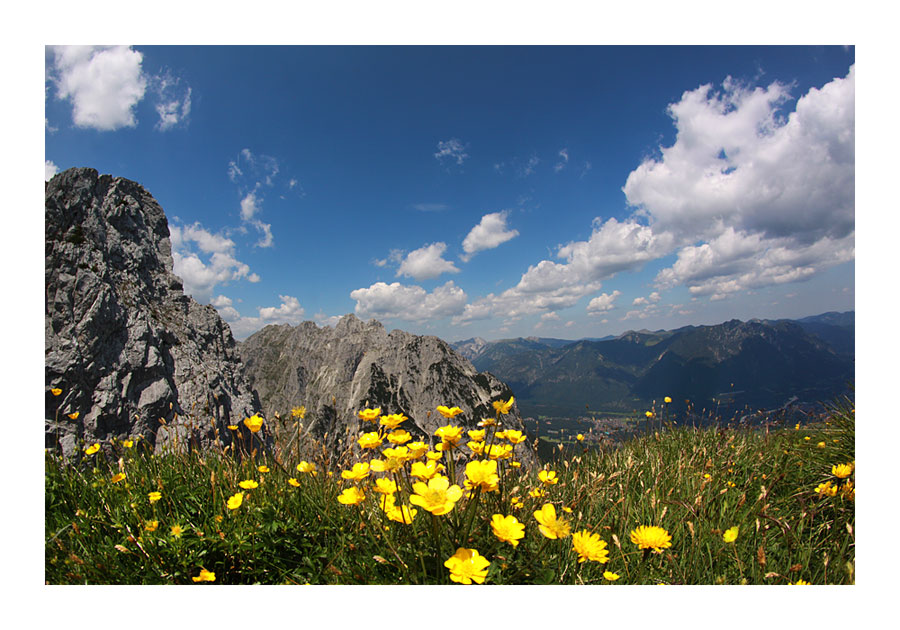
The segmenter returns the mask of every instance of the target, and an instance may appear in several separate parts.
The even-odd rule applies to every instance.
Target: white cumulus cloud
[[[465,253],[461,257],[462,262],[468,262],[477,252],[495,248],[520,234],[516,229],[508,229],[507,223],[508,211],[502,211],[484,215],[478,224],[472,228],[463,241],[463,249]]]
[[[186,226],[170,223],[169,227],[173,261],[173,272],[183,280],[185,293],[202,303],[209,303],[213,292],[217,286],[248,277],[250,270],[248,265],[236,259],[234,255],[234,242],[219,234],[214,234],[205,229],[198,223]],[[200,254],[204,254],[205,261]]]
[[[615,308],[614,303],[616,298],[620,296],[622,292],[615,290],[610,294],[604,293],[592,299],[587,306],[587,311],[589,315],[597,315],[602,314]]]
[[[378,282],[367,288],[361,288],[351,292],[350,297],[356,301],[355,313],[362,318],[396,319],[419,322],[441,319],[461,313],[467,301],[466,293],[450,281],[429,293],[418,285],[404,285],[398,282],[390,284]]]
[[[59,172],[59,167],[51,161],[45,159],[45,182],[50,180],[53,176]]]
[[[446,249],[446,244],[442,242],[436,242],[413,251],[408,254],[399,266],[396,275],[410,277],[418,281],[435,278],[444,273],[458,273],[459,269],[450,261],[444,260],[443,255]]]
[[[438,142],[438,150],[433,156],[440,162],[445,159],[449,159],[456,162],[458,165],[462,165],[463,161],[469,157],[465,152],[465,148],[461,141],[455,138],[451,138],[450,140]]]

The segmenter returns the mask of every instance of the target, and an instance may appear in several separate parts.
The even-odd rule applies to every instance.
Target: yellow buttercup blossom
[[[95,443],[90,446],[83,451],[88,455],[91,455],[97,452],[100,448],[100,444],[99,443]]]
[[[316,464],[312,463],[303,460],[297,464],[296,468],[298,472],[310,474],[314,476],[317,475]]]
[[[457,485],[450,485],[449,478],[442,476],[435,476],[426,483],[422,482],[414,482],[413,487],[414,494],[409,497],[410,503],[419,506],[435,515],[441,515],[449,513],[462,496],[462,489]]]
[[[817,447],[820,448],[824,448],[826,447],[826,443],[823,441],[821,441],[817,443]]]
[[[492,460],[487,461],[472,461],[467,464],[465,472],[466,472],[465,488],[472,489],[479,488],[485,492],[495,491],[498,489],[499,479],[497,472],[497,462]]]
[[[374,409],[364,409],[358,413],[358,417],[363,420],[373,422],[378,419],[381,413],[381,408],[376,408]]]
[[[442,444],[455,445],[462,439],[462,428],[458,426],[447,425],[439,428],[435,431],[435,436],[439,437],[442,440]]]
[[[239,426],[237,425],[227,425],[227,428],[232,431],[237,431],[239,428]]]
[[[258,472],[263,473],[268,473],[270,472],[270,468],[268,466],[262,465],[258,467]]]
[[[739,526],[735,526],[728,529],[724,532],[723,537],[724,542],[729,543],[733,542],[737,539],[739,531]]]
[[[338,502],[345,505],[355,505],[361,503],[365,498],[364,493],[356,487],[352,486],[353,487],[347,488],[338,497]]]
[[[388,441],[396,445],[400,445],[404,444],[412,439],[411,435],[408,431],[402,430],[395,430],[388,434],[387,437]]]
[[[253,433],[257,433],[261,429],[264,422],[264,419],[257,414],[255,414],[248,418],[244,419],[244,425]]]
[[[413,520],[418,511],[407,505],[396,505],[394,495],[392,494],[384,494],[380,501],[380,506],[390,520],[404,524],[410,524]]]
[[[292,408],[291,412],[291,416],[294,418],[304,419],[307,410],[306,410],[305,406],[296,407]]]
[[[197,577],[192,577],[193,582],[214,582],[216,578],[214,572],[211,572],[203,568],[200,573]]]
[[[257,488],[259,484],[253,480],[243,480],[238,484],[242,489],[249,490]]]
[[[350,480],[359,481],[368,477],[370,473],[370,463],[360,462],[354,464],[351,470],[346,470],[341,473],[342,478]]]
[[[435,461],[431,460],[427,462],[417,461],[413,463],[410,469],[410,475],[419,479],[426,481],[434,477],[444,469],[443,465]]]
[[[451,419],[463,412],[459,407],[455,406],[451,408],[441,405],[436,408],[441,415],[446,418]]]
[[[479,442],[484,440],[486,432],[483,428],[479,430],[471,430],[467,431],[469,439],[473,442]]]
[[[484,428],[498,425],[496,418],[485,418],[478,422],[478,426]]]
[[[673,402],[672,401],[671,397],[667,396],[665,397],[664,398],[664,402],[668,404],[669,403]]]
[[[525,525],[521,523],[513,516],[504,516],[500,514],[493,514],[491,522],[491,526],[493,533],[500,541],[510,543],[514,548],[518,545],[520,540],[524,537],[524,531]]]
[[[534,512],[534,516],[539,524],[539,529],[544,536],[550,539],[560,539],[568,536],[570,529],[569,522],[565,519],[557,518],[556,511],[551,503],[545,503],[540,510]]]
[[[645,415],[648,419],[654,417],[655,414],[651,411],[647,411],[646,410]]]
[[[231,510],[235,510],[239,508],[242,504],[244,496],[242,492],[238,492],[231,496],[227,501],[227,508]]]
[[[845,483],[841,488],[841,493],[844,498],[851,500],[855,500],[855,489],[852,482],[848,479]]]
[[[791,583],[791,585],[810,585],[810,583],[809,582],[802,579],[799,579],[795,582]]]
[[[852,474],[853,470],[853,464],[840,464],[832,466],[832,474],[836,477],[840,479],[844,479],[848,477]]]
[[[579,441],[579,442],[584,440],[585,438],[583,434],[579,433],[578,435],[577,433],[576,440]]]
[[[426,457],[431,460],[435,461],[439,460],[443,457],[443,453],[439,450],[431,450],[426,453]]]
[[[655,552],[659,553],[666,548],[671,547],[671,537],[665,529],[657,526],[644,526],[642,525],[631,532],[631,541],[642,549],[651,549]]]
[[[288,481],[289,484],[294,487],[298,487],[301,485],[299,481],[295,478],[289,478]]]
[[[387,451],[393,451],[396,449],[385,449],[384,454],[386,455],[384,459],[375,459],[370,462],[371,470],[375,472],[396,472],[402,468],[406,460],[406,456],[387,455]]]
[[[401,413],[396,414],[391,414],[382,416],[379,423],[389,429],[395,429],[403,422],[409,418]]]
[[[150,503],[152,504],[160,500],[162,495],[161,496],[161,492],[157,491],[153,491],[148,493],[148,498]]]
[[[409,452],[408,456],[410,460],[421,459],[430,449],[428,445],[421,441],[407,443],[406,446]]]
[[[125,440],[120,443],[126,448],[132,448],[134,444],[133,440],[129,439]]]
[[[376,492],[385,495],[391,495],[397,491],[397,487],[395,482],[386,478],[378,478],[375,482],[373,489]]]
[[[364,449],[373,449],[379,447],[384,442],[378,432],[369,432],[364,434],[357,440],[360,447]]]
[[[450,570],[450,577],[452,581],[463,584],[470,584],[473,582],[481,584],[485,581],[490,563],[487,559],[482,556],[474,549],[467,549],[462,547],[457,549],[456,553],[443,564]]]
[[[67,415],[70,419],[75,420],[79,417],[79,412],[77,411],[69,413]]]
[[[62,389],[58,388],[53,388],[50,390],[53,396],[57,396],[61,395],[62,391]]]
[[[619,579],[620,577],[619,575],[613,572],[609,571],[604,571],[603,575],[604,579],[608,580],[609,581],[615,581]]]
[[[126,474],[120,472],[112,477],[111,479],[111,483],[115,484],[125,479],[126,478]]]
[[[573,548],[579,554],[579,564],[589,560],[600,563],[604,563],[608,562],[608,554],[607,543],[599,538],[598,534],[588,532],[587,530],[583,530],[572,535]]]
[[[508,414],[514,402],[514,397],[511,396],[508,401],[505,402],[501,400],[493,402],[493,406],[498,414]]]
[[[529,496],[532,498],[540,498],[544,496],[545,492],[546,491],[542,488],[536,488],[529,492]]]
[[[816,493],[823,497],[825,496],[832,497],[836,496],[838,488],[832,485],[830,481],[823,483],[818,485],[816,489]]]
[[[557,484],[559,480],[555,471],[540,470],[538,474],[538,478],[543,484],[548,486]]]
[[[479,455],[483,454],[486,444],[482,441],[469,441],[466,445],[475,455]]]
[[[524,442],[527,438],[527,436],[523,435],[521,431],[509,429],[505,431],[505,439],[514,445]]]
[[[509,444],[492,444],[487,450],[488,457],[491,459],[506,459],[512,456],[513,447]]]
[[[158,520],[152,520],[146,522],[144,527],[145,531],[150,532],[157,531],[159,524]]]
[[[177,525],[172,526],[170,530],[172,536],[177,537],[175,538],[180,538],[183,533],[183,528],[179,525],[175,524]]]

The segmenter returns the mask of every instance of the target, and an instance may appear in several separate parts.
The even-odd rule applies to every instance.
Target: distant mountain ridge
[[[490,372],[508,384],[516,395],[524,415],[584,415],[588,409],[626,412],[641,409],[667,395],[682,402],[689,398],[695,407],[716,405],[725,410],[747,406],[758,408],[778,406],[791,397],[811,401],[829,399],[846,391],[855,374],[855,337],[853,312],[824,314],[796,320],[733,320],[712,326],[686,326],[675,330],[628,331],[612,339],[543,343],[536,337],[484,342],[471,360],[478,370]]]

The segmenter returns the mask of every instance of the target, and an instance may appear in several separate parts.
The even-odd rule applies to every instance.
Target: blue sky
[[[855,307],[855,50],[853,46],[323,46],[139,46],[60,48],[45,49],[45,174],[80,165],[136,180],[153,194],[169,217],[176,271],[197,301],[214,304],[240,339],[267,324],[313,320],[325,326],[349,311],[409,331],[453,340],[537,335],[570,339],[753,317],[796,317]]]

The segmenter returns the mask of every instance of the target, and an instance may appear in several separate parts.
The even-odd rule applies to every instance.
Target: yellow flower
[[[53,388],[50,390],[53,396],[57,396],[61,395],[62,391],[62,389],[58,388]]]
[[[654,417],[655,414],[651,411],[647,411],[646,410],[645,415],[648,419]]]
[[[97,452],[100,448],[100,444],[99,443],[95,443],[90,446],[83,451],[88,455],[91,455]]]
[[[383,442],[381,436],[376,432],[371,432],[365,433],[358,439],[359,446],[364,449],[373,449],[379,447]]]
[[[509,444],[492,444],[488,450],[488,455],[490,459],[505,459],[511,457],[512,455],[513,446]]]
[[[436,461],[441,459],[443,455],[444,454],[440,451],[429,451],[426,453],[426,457],[431,460]]]
[[[452,581],[463,584],[470,584],[474,582],[481,584],[485,581],[490,563],[487,559],[482,556],[474,549],[467,549],[462,547],[457,549],[456,553],[447,560],[444,564],[450,571],[450,576]]]
[[[180,538],[184,530],[180,527],[182,526],[176,524],[176,525],[172,526],[170,531],[172,536],[177,537],[175,538]]]
[[[534,517],[539,523],[539,529],[544,536],[550,539],[559,539],[569,536],[570,526],[567,520],[557,517],[554,506],[549,503],[545,503],[540,510],[534,512]]]
[[[490,461],[472,461],[467,464],[465,472],[466,476],[465,487],[469,489],[481,488],[481,490],[487,492],[498,490],[499,478],[497,472],[497,461]]]
[[[388,434],[387,437],[388,441],[396,445],[400,445],[409,441],[413,438],[410,433],[404,430],[395,430]]]
[[[514,397],[511,396],[509,400],[505,402],[501,400],[493,402],[493,406],[498,414],[508,414],[514,402]]]
[[[381,413],[381,408],[376,408],[374,409],[364,409],[358,413],[358,417],[363,420],[373,422],[378,418]]]
[[[450,485],[449,478],[442,476],[435,476],[426,483],[422,482],[414,482],[413,487],[414,494],[409,497],[410,503],[421,507],[435,515],[442,515],[450,512],[462,495],[462,489],[457,485]]]
[[[608,562],[608,554],[607,543],[599,538],[598,534],[588,532],[587,530],[583,530],[572,535],[573,548],[579,554],[579,564],[588,560],[597,562],[602,564]]]
[[[215,577],[215,573],[209,571],[205,569],[201,569],[199,576],[195,577],[192,577],[193,582],[214,582],[216,578]]]
[[[604,579],[608,580],[609,581],[614,581],[618,580],[620,576],[617,574],[610,571],[604,571],[603,575]]]
[[[133,440],[129,439],[122,441],[122,445],[126,448],[132,448],[134,444]]]
[[[431,460],[427,462],[415,461],[410,468],[410,475],[419,479],[426,481],[432,478],[445,468],[443,466],[435,461]]]
[[[262,465],[258,467],[258,472],[262,473],[266,473],[270,472],[270,468],[264,465]]]
[[[554,485],[558,483],[558,478],[555,471],[540,470],[538,474],[538,478],[545,486]]]
[[[242,492],[238,492],[230,497],[227,502],[227,508],[231,510],[235,510],[239,508],[242,504],[244,496]]]
[[[442,441],[442,444],[456,445],[462,439],[462,428],[457,426],[449,425],[438,428],[435,432],[435,436],[439,437]]]
[[[297,464],[296,468],[298,472],[310,474],[314,476],[317,475],[316,464],[312,463],[303,460]]]
[[[298,487],[301,485],[299,481],[295,478],[289,478],[288,481],[289,484],[294,487]]]
[[[363,462],[353,464],[352,470],[346,470],[341,473],[342,478],[350,480],[359,481],[364,479],[370,475],[370,464]]]
[[[841,488],[841,493],[844,498],[851,500],[855,500],[855,489],[852,482],[848,479],[845,483]]]
[[[391,495],[397,491],[397,487],[395,482],[386,478],[378,478],[375,482],[373,489],[376,492],[385,495]]]
[[[509,429],[505,431],[505,439],[514,445],[524,442],[527,438],[521,431]]]
[[[475,455],[479,455],[483,454],[486,444],[482,441],[467,441],[467,446]]]
[[[157,491],[153,491],[148,493],[148,498],[150,503],[152,504],[160,500],[162,495],[161,496],[161,492]]]
[[[672,402],[672,400],[669,396],[665,396],[667,397],[664,397],[664,402],[667,403],[667,404]]]
[[[500,514],[493,514],[491,524],[492,532],[500,541],[510,543],[514,548],[518,545],[520,539],[524,538],[524,531],[525,525],[521,523],[513,516],[504,516]]]
[[[409,459],[413,460],[418,459],[424,456],[429,450],[429,446],[420,440],[415,442],[411,442],[406,445],[409,451]]]
[[[790,584],[793,585],[810,585],[810,583],[802,579],[799,579],[795,582]]]
[[[514,468],[518,468],[521,467],[521,462],[519,461],[510,461],[508,465]]]
[[[304,419],[306,411],[305,405],[304,406],[296,407],[292,408],[291,413],[292,417],[295,418]]]
[[[483,441],[485,437],[486,431],[484,428],[479,430],[471,430],[467,431],[469,439],[473,442],[478,442]]]
[[[724,532],[723,537],[724,542],[729,543],[733,542],[737,539],[739,531],[739,526],[735,526],[728,529]]]
[[[257,414],[255,414],[249,418],[244,419],[244,425],[253,433],[258,432],[262,427],[264,420]]]
[[[536,488],[529,492],[529,496],[532,498],[540,498],[544,496],[545,492],[546,491],[542,488]]]
[[[403,422],[409,418],[404,415],[405,414],[400,413],[396,414],[391,414],[382,416],[379,423],[389,429],[395,429]]]
[[[823,497],[825,496],[832,497],[836,496],[837,492],[837,487],[832,485],[830,481],[823,483],[818,485],[815,491],[821,496]]]
[[[800,426],[800,422],[799,422],[795,424],[795,430],[799,430]]]
[[[826,443],[824,441],[820,441],[817,445],[818,448],[824,448],[826,447]]]
[[[850,476],[853,471],[853,467],[852,464],[840,464],[832,466],[832,474],[836,477],[840,479],[844,479]]]
[[[79,417],[79,413],[80,412],[76,411],[68,414],[67,415],[70,419],[75,420]]]
[[[258,483],[253,480],[245,480],[238,483],[241,488],[245,490],[249,490],[254,489],[258,487]]]
[[[804,441],[810,441],[810,436],[805,436],[804,439]]]
[[[145,531],[150,532],[156,531],[160,523],[156,520],[152,520],[146,522],[144,527]]]
[[[478,426],[484,428],[497,425],[497,421],[496,418],[485,418],[478,422]]]
[[[458,407],[455,406],[451,408],[442,405],[437,407],[437,411],[444,417],[450,419],[454,418],[457,415],[462,413],[462,410]]]
[[[655,526],[641,526],[631,532],[631,541],[642,549],[653,549],[654,552],[661,553],[662,549],[671,547],[671,537],[665,529]]]
[[[239,427],[238,425],[228,425],[227,428],[232,431],[237,431]]]
[[[390,520],[404,524],[410,524],[414,518],[418,511],[407,505],[396,506],[395,501],[394,494],[384,494],[380,501],[380,506]]]
[[[126,474],[120,472],[112,477],[111,479],[111,483],[115,484],[125,479],[126,478]]]
[[[338,502],[345,505],[355,505],[361,503],[365,498],[364,493],[354,486],[346,488],[338,498]]]
[[[579,433],[578,435],[577,433],[576,440],[579,441],[579,442],[584,440],[585,439],[583,434]]]

